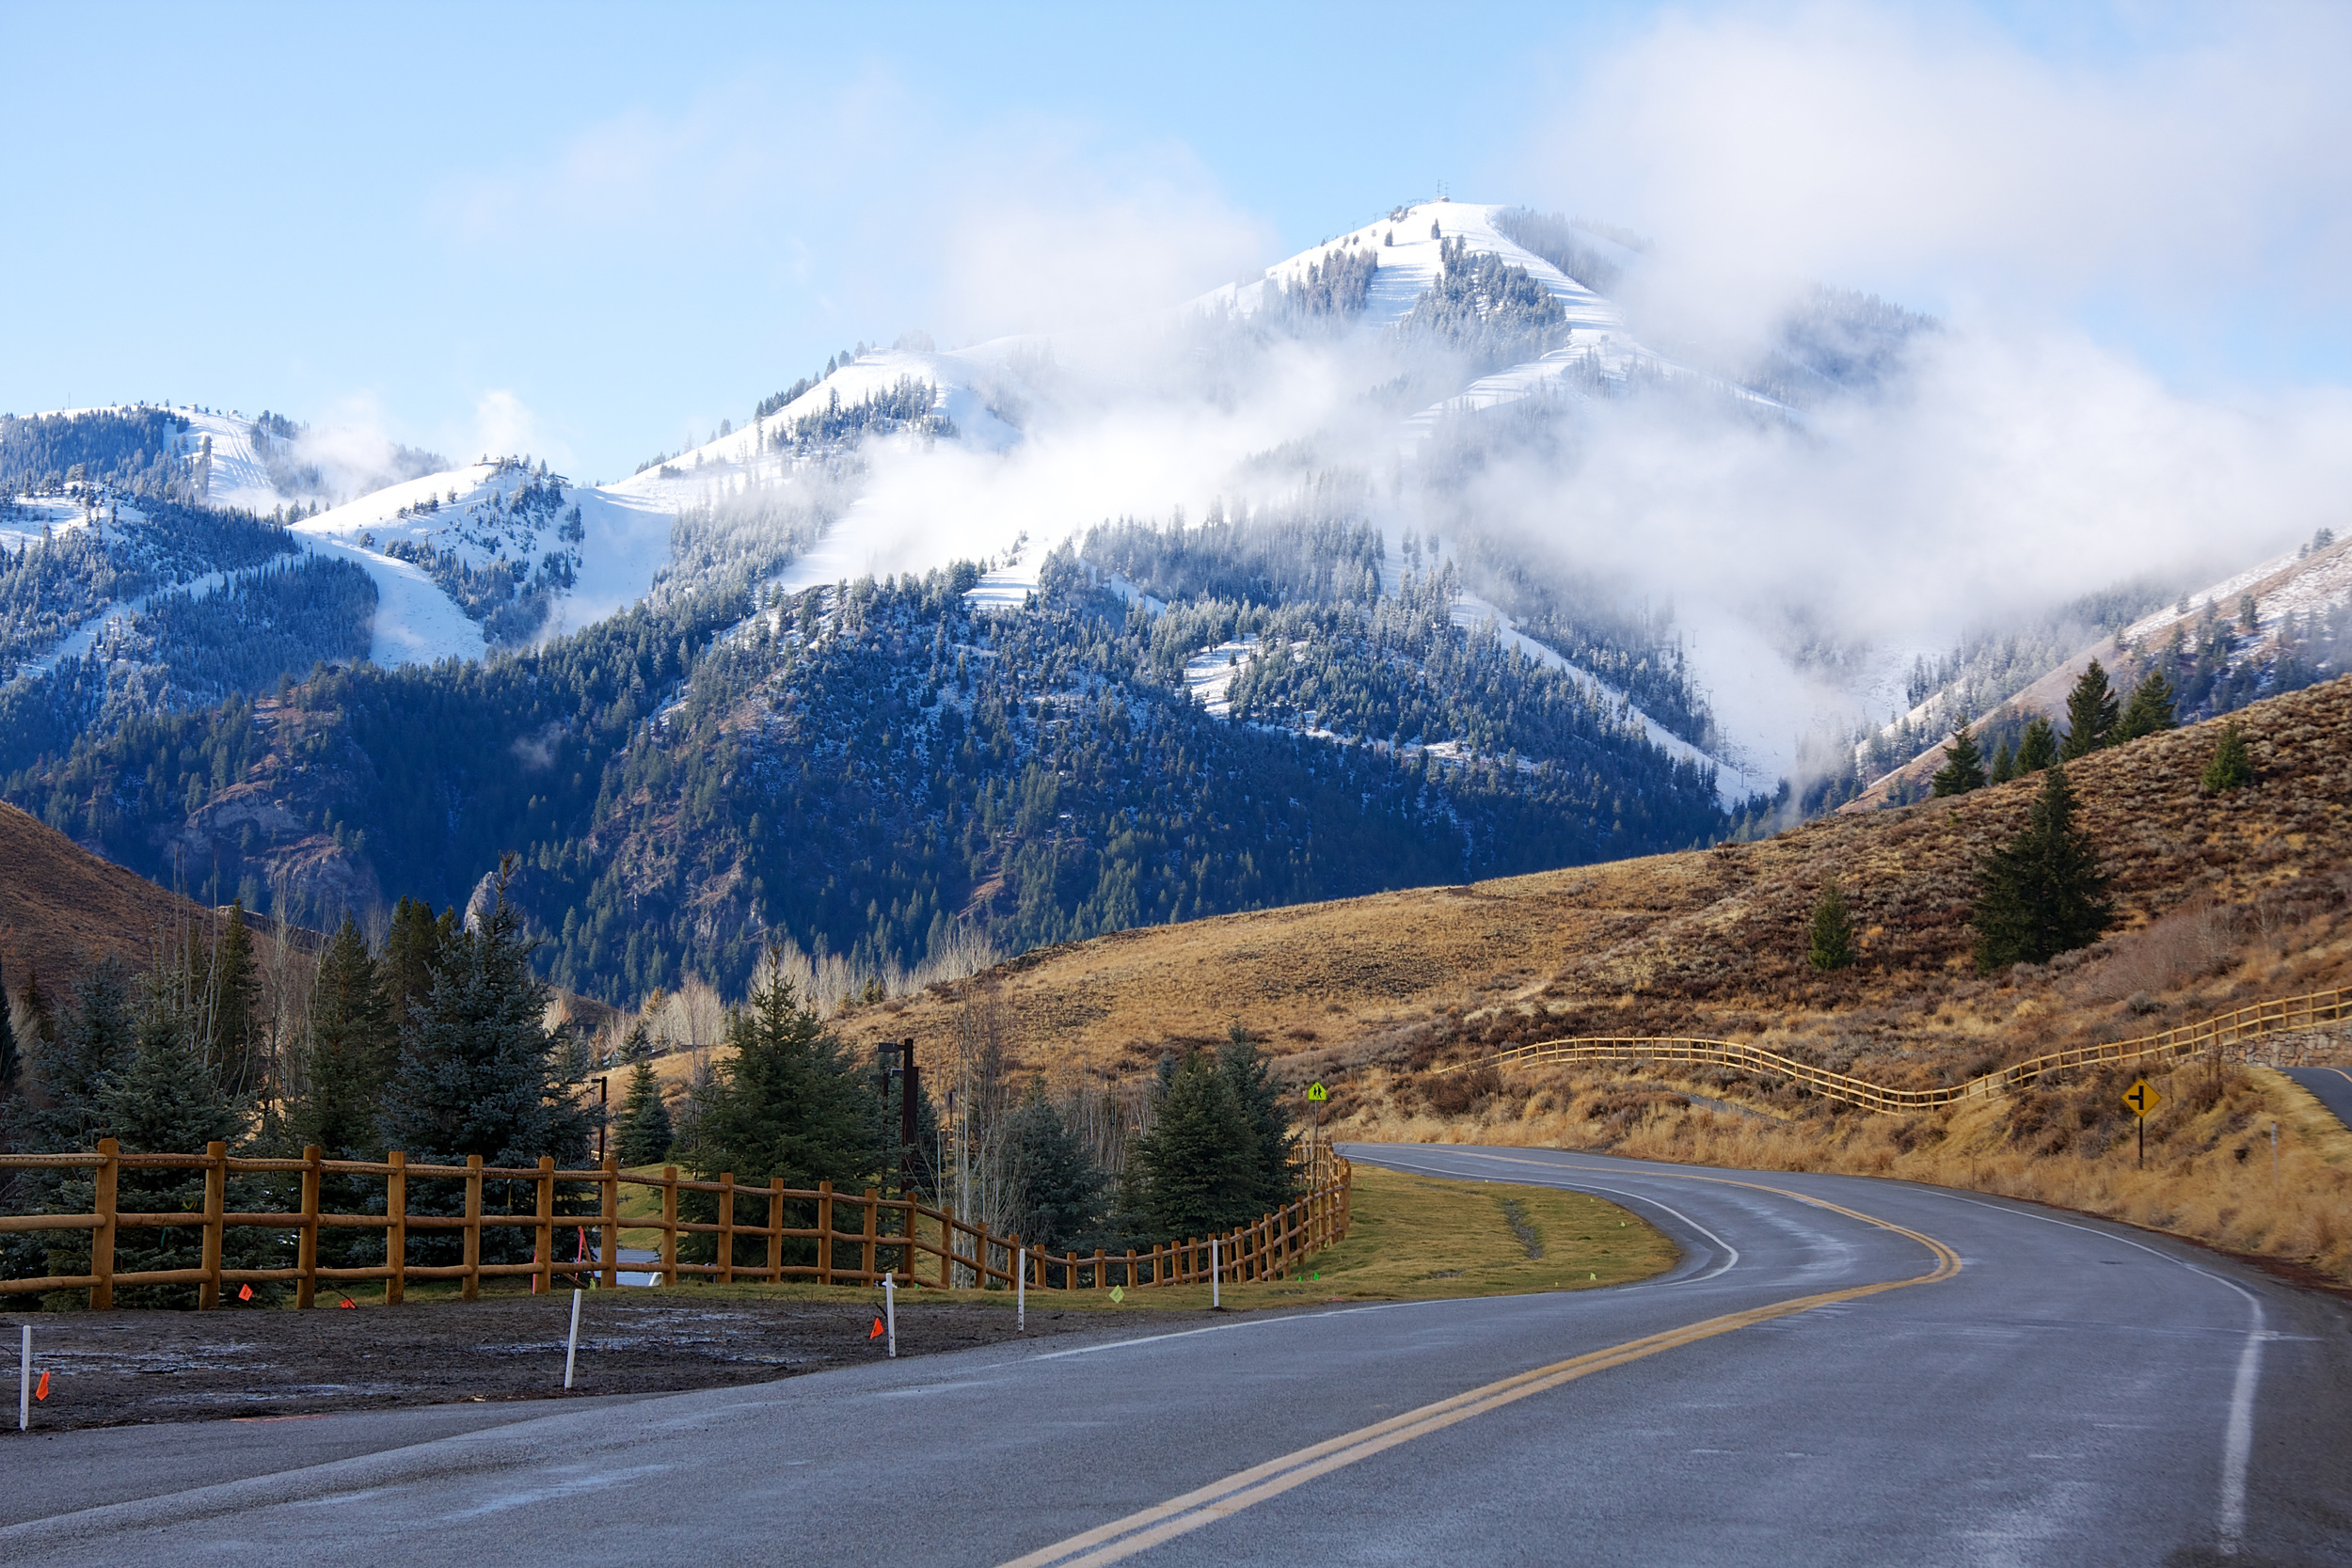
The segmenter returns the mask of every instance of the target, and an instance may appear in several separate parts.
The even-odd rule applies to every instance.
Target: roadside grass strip
[[[1163,1542],[1232,1515],[1320,1476],[1520,1400],[1604,1370],[1766,1322],[1913,1286],[1947,1280],[1961,1272],[1962,1259],[1949,1246],[1916,1230],[1815,1197],[1760,1183],[1731,1181],[1838,1213],[1919,1243],[1937,1260],[1927,1274],[1798,1297],[1706,1320],[1521,1372],[1245,1469],[1204,1487],[1009,1560],[1002,1568],[1092,1568],[1126,1559]]]
[[[1354,1171],[1349,1238],[1307,1257],[1283,1279],[1223,1283],[1220,1302],[1229,1310],[1294,1307],[1340,1301],[1409,1301],[1594,1289],[1648,1279],[1674,1268],[1680,1254],[1665,1233],[1619,1205],[1589,1193],[1501,1181],[1425,1177],[1358,1162]],[[1029,1288],[1029,1312],[1189,1310],[1211,1305],[1207,1283],[1161,1286],[1144,1283],[1113,1301],[1106,1290]],[[878,1287],[686,1280],[666,1293],[710,1301],[733,1296],[818,1300],[879,1297]],[[899,1302],[953,1301],[1012,1307],[1011,1291],[900,1286]],[[622,1232],[625,1246],[637,1235],[658,1243],[659,1231]]]

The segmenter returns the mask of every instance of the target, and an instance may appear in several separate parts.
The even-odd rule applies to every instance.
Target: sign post
[[[1320,1107],[1329,1099],[1327,1089],[1319,1080],[1311,1083],[1307,1092],[1307,1098],[1311,1107],[1313,1117],[1311,1137],[1311,1167],[1320,1171],[1317,1163],[1320,1158],[1319,1134]]]
[[[2137,1079],[2122,1097],[2122,1103],[2135,1114],[2137,1120],[2138,1150],[2138,1167],[2144,1169],[2145,1139],[2145,1123],[2147,1118],[2161,1102],[2163,1098],[2145,1079]]]

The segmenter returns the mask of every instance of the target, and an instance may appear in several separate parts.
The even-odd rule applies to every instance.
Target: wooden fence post
[[[734,1243],[735,1196],[734,1178],[731,1172],[722,1173],[719,1199],[718,1274],[716,1277],[720,1284],[732,1284],[734,1276]]]
[[[206,1190],[200,1263],[206,1276],[199,1286],[199,1309],[214,1309],[219,1306],[223,1249],[227,1148],[225,1142],[215,1141],[207,1144]]]
[[[555,1161],[549,1154],[539,1157],[539,1175],[536,1184],[536,1253],[539,1263],[538,1289],[542,1293],[552,1293],[554,1287],[553,1229]]]
[[[386,1259],[389,1272],[385,1284],[385,1305],[400,1305],[405,1298],[405,1275],[406,1259],[405,1190],[405,1153],[401,1150],[388,1150],[387,1163],[391,1168],[387,1179],[387,1202]]]
[[[465,1194],[465,1225],[463,1232],[463,1275],[461,1299],[471,1302],[478,1299],[483,1229],[482,1223],[483,1157],[476,1153],[468,1157]]]
[[[677,1244],[677,1167],[666,1166],[663,1174],[661,1276],[663,1287],[675,1287],[677,1282],[676,1265]]]
[[[833,1284],[833,1271],[834,1196],[830,1180],[820,1180],[818,1183],[817,1255],[818,1282],[822,1285]]]
[[[600,1281],[604,1288],[617,1288],[618,1214],[618,1174],[617,1154],[608,1154],[601,1164],[600,1195]]]
[[[93,1310],[112,1307],[112,1282],[116,1228],[119,1143],[114,1137],[100,1138],[98,1148],[103,1162],[94,1174],[94,1211],[97,1223],[91,1233],[91,1273],[94,1278],[88,1304]]]
[[[878,1225],[880,1195],[879,1189],[867,1188],[865,1192],[865,1213],[861,1265],[862,1283],[869,1285],[876,1281]]]
[[[323,1151],[319,1146],[306,1146],[303,1152],[304,1168],[301,1177],[301,1227],[297,1239],[297,1267],[296,1307],[306,1309],[314,1305],[318,1261],[319,1216],[321,1202],[321,1163]]]
[[[780,1175],[771,1178],[769,1204],[766,1276],[771,1283],[780,1283],[783,1278],[782,1246],[783,1243],[784,1184]]]

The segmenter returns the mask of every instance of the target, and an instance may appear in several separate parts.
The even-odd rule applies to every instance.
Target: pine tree
[[[138,1024],[136,1048],[123,1069],[109,1078],[98,1100],[103,1133],[116,1137],[126,1153],[199,1153],[214,1140],[235,1146],[241,1128],[236,1111],[193,1045],[189,1020],[168,1006],[160,988]],[[192,1219],[203,1211],[206,1182],[202,1170],[125,1168],[118,1174],[117,1203],[121,1210],[151,1213],[188,1212]],[[193,1224],[178,1227],[125,1228],[116,1239],[115,1268],[120,1273],[196,1268],[202,1264],[202,1227]],[[122,1307],[189,1307],[196,1304],[195,1285],[120,1288],[115,1301]],[[72,1233],[80,1259],[69,1260],[53,1250],[52,1266],[58,1273],[85,1272],[88,1244],[86,1234]],[[250,1251],[260,1233],[230,1231],[230,1252]],[[231,1256],[229,1266],[250,1266],[259,1259]],[[230,1208],[246,1209],[257,1205],[232,1200]]]
[[[1088,1243],[1101,1231],[1106,1182],[1104,1173],[1095,1167],[1054,1104],[1044,1095],[1041,1083],[1033,1080],[1026,1099],[1009,1119],[1006,1131],[1009,1168],[1018,1197],[1009,1230],[1036,1247],[1063,1253]]]
[[[2009,741],[2004,737],[1995,752],[1989,782],[1994,784],[2006,784],[2015,778],[2018,772],[2015,754]]]
[[[1946,763],[1931,778],[1931,794],[1937,798],[1965,794],[1983,787],[1987,781],[1979,749],[1965,719],[1957,717],[1953,722],[1951,739],[1946,748]]]
[[[72,988],[72,1004],[35,1058],[31,1099],[36,1106],[25,1117],[32,1149],[47,1152],[87,1151],[100,1134],[100,1101],[107,1083],[127,1066],[135,1044],[129,975],[118,958],[108,955],[76,979]]]
[[[1208,1237],[1255,1219],[1264,1212],[1254,1204],[1260,1175],[1256,1137],[1245,1109],[1213,1056],[1197,1051],[1184,1058],[1170,1077],[1153,1126],[1138,1142],[1136,1157],[1142,1180],[1141,1212],[1154,1238]]]
[[[544,1154],[574,1169],[588,1158],[592,1119],[577,1097],[586,1072],[586,1057],[544,1023],[545,988],[529,967],[532,946],[521,937],[518,915],[505,898],[503,867],[495,902],[476,932],[459,931],[443,948],[427,1001],[414,1007],[401,1036],[399,1062],[385,1092],[378,1125],[385,1148],[405,1149],[419,1163],[461,1164],[473,1154],[494,1167],[532,1166]],[[528,1256],[529,1239],[520,1231],[501,1227],[485,1237],[485,1258],[495,1244],[501,1258]],[[412,1182],[409,1198],[420,1212],[445,1212],[456,1195]],[[500,1195],[511,1208],[512,1191]]]
[[[2022,777],[2047,768],[2058,760],[2058,741],[2055,728],[2047,717],[2037,715],[2027,724],[2020,740],[2016,761],[2016,775]]]
[[[675,1129],[669,1109],[650,1064],[641,1060],[632,1069],[630,1084],[621,1107],[616,1150],[619,1163],[625,1166],[656,1165],[666,1159],[675,1141]]]
[[[1989,974],[2018,962],[2039,963],[2094,941],[2111,923],[2112,908],[2106,896],[2107,882],[2088,834],[2074,825],[2074,798],[2062,764],[2054,764],[2046,771],[2044,788],[2031,809],[2027,824],[2009,845],[1990,854],[1979,869],[1979,895],[1971,920],[1976,931],[1975,955],[1979,971]]]
[[[331,1159],[376,1159],[381,1152],[377,1125],[384,1087],[394,1067],[397,1034],[389,1026],[378,969],[353,920],[347,915],[322,958],[311,994],[305,1094],[293,1109],[293,1130],[299,1142],[320,1146]]]
[[[2060,752],[2060,760],[2075,760],[2109,743],[2120,716],[2119,700],[2101,663],[2093,657],[2070,693],[2067,704],[2069,730]]]
[[[197,1046],[220,1086],[233,1098],[256,1093],[262,1088],[262,1041],[257,1036],[255,1018],[259,986],[255,955],[241,899],[232,903],[216,937],[209,940],[201,930],[189,930],[175,982],[177,1008],[198,1022]]]
[[[896,1136],[886,1136],[880,1103],[842,1048],[823,1028],[771,957],[747,1005],[730,1015],[726,1034],[734,1054],[718,1065],[715,1080],[703,1097],[691,1162],[705,1180],[731,1172],[739,1181],[763,1186],[780,1176],[787,1188],[813,1190],[821,1180],[850,1189],[880,1180]],[[718,1215],[715,1194],[682,1194],[680,1211],[707,1223]],[[700,1260],[716,1257],[708,1237],[694,1237],[691,1253]],[[762,1223],[747,1210],[739,1223]]]
[[[1251,1201],[1260,1214],[1269,1212],[1292,1201],[1298,1193],[1298,1176],[1295,1164],[1298,1137],[1267,1061],[1247,1030],[1237,1023],[1231,1027],[1228,1039],[1219,1053],[1219,1071],[1226,1078],[1249,1124],[1255,1146],[1256,1176]]]
[[[1853,932],[1849,907],[1839,888],[1834,882],[1825,885],[1815,905],[1809,927],[1809,959],[1815,969],[1832,971],[1850,966],[1854,961]]]
[[[2250,756],[2238,723],[2233,720],[2225,722],[2215,752],[2202,772],[2200,788],[2205,795],[2216,796],[2250,784],[2254,777]]]
[[[428,904],[404,896],[396,903],[378,966],[385,995],[384,1011],[388,1023],[396,1033],[408,1027],[413,1010],[429,999],[434,973],[443,949],[458,931],[453,909],[437,922]]]
[[[2136,686],[2114,732],[2114,742],[2119,744],[2176,728],[2173,691],[2161,669],[2155,669]]]

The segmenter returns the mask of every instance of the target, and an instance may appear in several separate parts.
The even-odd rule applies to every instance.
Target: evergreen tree
[[[1946,750],[1946,763],[1931,778],[1931,794],[1937,798],[1965,794],[1983,787],[1987,781],[1980,752],[1965,719],[1957,717],[1953,722],[1951,738]]]
[[[2015,754],[2009,741],[2004,737],[1995,752],[1989,782],[1995,784],[2009,783],[2018,774]]]
[[[310,1002],[305,1094],[293,1108],[293,1131],[299,1143],[318,1145],[331,1159],[378,1159],[378,1121],[384,1087],[393,1069],[397,1034],[389,1025],[378,968],[355,923],[347,915],[320,960]]]
[[[1136,1156],[1142,1180],[1141,1211],[1152,1237],[1166,1239],[1209,1236],[1254,1220],[1263,1212],[1255,1200],[1262,1177],[1255,1134],[1247,1111],[1213,1056],[1195,1051],[1173,1070],[1153,1126],[1138,1142]]]
[[[2176,727],[2173,693],[2169,683],[2161,669],[2154,669],[2136,686],[2114,732],[2113,742],[2120,744]]]
[[[166,990],[159,986],[138,1024],[135,1049],[121,1071],[109,1077],[98,1099],[102,1133],[116,1137],[126,1153],[201,1153],[210,1141],[236,1145],[241,1128],[235,1109],[194,1046],[189,1020],[167,1005]],[[117,1203],[120,1210],[151,1213],[188,1212],[193,1220],[203,1211],[206,1182],[202,1170],[125,1168],[117,1175]],[[115,1269],[120,1273],[198,1268],[202,1262],[202,1227],[194,1222],[186,1226],[121,1229],[116,1239]],[[115,1304],[124,1307],[189,1307],[196,1304],[196,1285],[119,1288]],[[51,1264],[56,1274],[86,1272],[89,1240],[85,1232],[59,1232],[72,1240],[62,1247],[53,1243]],[[229,1231],[230,1266],[253,1266],[266,1243],[259,1231]],[[230,1209],[251,1209],[255,1204],[232,1200]],[[68,1191],[67,1201],[78,1201],[79,1191]]]
[[[2060,752],[2060,760],[2075,760],[2109,743],[2120,717],[2119,700],[2101,663],[2093,657],[2069,694],[2067,705],[2069,730]]]
[[[2027,824],[2008,846],[1994,850],[1979,868],[1979,895],[1971,920],[1976,931],[1975,958],[1980,971],[1988,974],[2018,962],[2039,963],[2094,941],[2111,923],[2112,908],[2106,896],[2107,881],[2087,833],[2074,826],[2074,798],[2062,764],[2055,764],[2046,771],[2044,788],[2032,807]]]
[[[26,1117],[30,1148],[45,1152],[87,1151],[100,1134],[101,1100],[108,1082],[127,1066],[135,1044],[129,976],[119,959],[109,955],[76,979],[72,988],[72,1005],[58,1023],[54,1039],[45,1042],[35,1058],[31,1099],[35,1104]]]
[[[2037,715],[2027,724],[2020,740],[2016,760],[2016,774],[2021,777],[2047,768],[2058,760],[2058,741],[2055,728],[2047,717]]]
[[[1295,1164],[1297,1136],[1268,1062],[1247,1030],[1235,1023],[1220,1052],[1218,1065],[1250,1127],[1255,1148],[1256,1173],[1251,1200],[1258,1214],[1270,1212],[1295,1198],[1300,1181]]]
[[[207,1057],[224,1091],[236,1098],[256,1094],[262,1089],[264,1066],[255,1014],[258,990],[257,966],[241,897],[232,903],[218,938],[212,947],[208,992],[211,1003]]]
[[[413,1010],[429,999],[434,974],[442,952],[457,934],[458,927],[453,908],[437,921],[428,904],[404,896],[396,903],[378,966],[385,997],[384,1011],[388,1023],[396,1033],[408,1027]]]
[[[726,1035],[734,1055],[718,1066],[715,1080],[703,1098],[691,1157],[693,1169],[706,1180],[731,1171],[739,1181],[763,1187],[779,1176],[788,1189],[814,1189],[821,1180],[852,1190],[880,1179],[896,1139],[886,1134],[879,1097],[870,1091],[852,1061],[803,1002],[772,956],[746,1006],[730,1015]],[[707,1222],[717,1218],[716,1195],[681,1194],[681,1212]],[[691,1251],[699,1260],[716,1257],[711,1238],[698,1235]],[[747,1207],[738,1223],[762,1223]]]
[[[1087,1243],[1102,1229],[1106,1177],[1095,1167],[1056,1107],[1045,1096],[1041,1083],[1033,1080],[1027,1097],[1007,1122],[1008,1159],[1018,1196],[1009,1230],[1035,1247],[1065,1253]]]
[[[521,937],[517,914],[506,899],[502,874],[495,903],[475,932],[459,931],[444,945],[427,1000],[414,1006],[401,1035],[399,1063],[385,1091],[378,1125],[385,1148],[405,1149],[420,1163],[462,1164],[473,1154],[493,1167],[532,1166],[543,1154],[575,1169],[588,1158],[592,1117],[577,1099],[587,1063],[564,1036],[544,1023],[545,988],[529,967],[532,945]],[[410,1186],[410,1203],[421,1212],[448,1212],[455,1184],[415,1181]],[[483,1254],[527,1258],[531,1240],[517,1228],[485,1232]],[[454,1236],[434,1239],[435,1251],[453,1251]],[[500,1197],[511,1212],[516,1199],[510,1183]]]
[[[624,1167],[659,1164],[666,1159],[675,1141],[675,1130],[669,1109],[650,1063],[639,1061],[632,1069],[630,1084],[621,1108],[615,1154]]]
[[[1849,908],[1840,889],[1833,882],[1825,885],[1815,905],[1809,927],[1809,958],[1814,968],[1829,972],[1850,966],[1854,961],[1853,932]]]
[[[2219,795],[2250,784],[2254,776],[2249,753],[2237,722],[2233,720],[2225,722],[2215,752],[2201,774],[2201,790],[2207,795]]]

